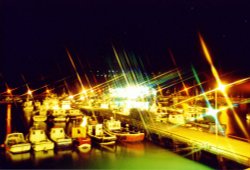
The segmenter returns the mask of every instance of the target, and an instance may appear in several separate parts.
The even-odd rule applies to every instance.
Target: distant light
[[[10,94],[11,94],[11,89],[7,89],[7,93]]]
[[[71,94],[69,97],[69,99],[73,99],[74,98]]]
[[[32,95],[32,91],[30,90],[28,90],[27,93],[28,95]]]
[[[46,93],[50,93],[50,90],[48,89],[47,88]]]

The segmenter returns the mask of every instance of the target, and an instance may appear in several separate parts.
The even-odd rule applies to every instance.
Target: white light
[[[224,84],[220,83],[219,82],[218,89],[219,90],[223,92],[225,91],[226,87]]]
[[[211,108],[208,108],[208,111],[205,113],[208,115],[212,115],[210,116],[216,117],[218,112],[219,112],[219,110]]]
[[[120,88],[112,89],[110,90],[111,94],[111,96],[115,97],[119,97],[131,99],[135,99],[137,98],[146,96],[151,94],[154,95],[156,94],[155,90],[150,90],[148,87],[144,86],[129,86],[125,88]]]

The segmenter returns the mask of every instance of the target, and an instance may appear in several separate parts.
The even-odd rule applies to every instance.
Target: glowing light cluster
[[[134,99],[142,97],[149,95],[156,95],[156,91],[153,89],[151,89],[145,86],[127,86],[129,87],[122,88],[110,89],[111,96],[114,97],[118,97],[130,99]]]

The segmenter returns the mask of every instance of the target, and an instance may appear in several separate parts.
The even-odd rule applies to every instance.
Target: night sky
[[[198,32],[203,36],[213,57],[216,68],[223,74],[229,74],[249,76],[250,38],[250,2],[246,1],[219,0],[215,1],[201,0],[165,0],[113,1],[77,0],[35,0],[31,1],[19,0],[1,0],[1,54],[0,63],[1,83],[6,81],[12,86],[17,86],[24,83],[21,74],[27,82],[36,81],[41,83],[46,80],[57,80],[75,73],[66,54],[66,47],[70,52],[76,63],[79,70],[96,69],[110,69],[110,64],[115,63],[115,57],[112,48],[112,44],[119,51],[125,50],[129,55],[133,55],[142,59],[146,70],[153,71],[167,71],[174,68],[168,49],[172,51],[175,57],[177,65],[181,68],[190,69],[192,63],[199,71],[210,72],[209,66],[203,55],[199,41]]]

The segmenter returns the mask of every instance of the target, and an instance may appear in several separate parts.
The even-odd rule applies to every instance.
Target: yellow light
[[[11,94],[11,90],[9,89],[7,89],[7,93],[10,94]]]
[[[50,90],[48,89],[47,88],[46,93],[50,93]]]
[[[28,95],[32,95],[32,91],[30,90],[28,90],[27,93]]]
[[[69,97],[69,99],[73,99],[74,98],[71,94]]]
[[[218,86],[218,90],[222,91],[220,92],[225,92],[226,88],[226,85],[222,84],[224,83],[219,83]]]
[[[81,93],[84,94],[86,93],[86,90],[84,88]]]

